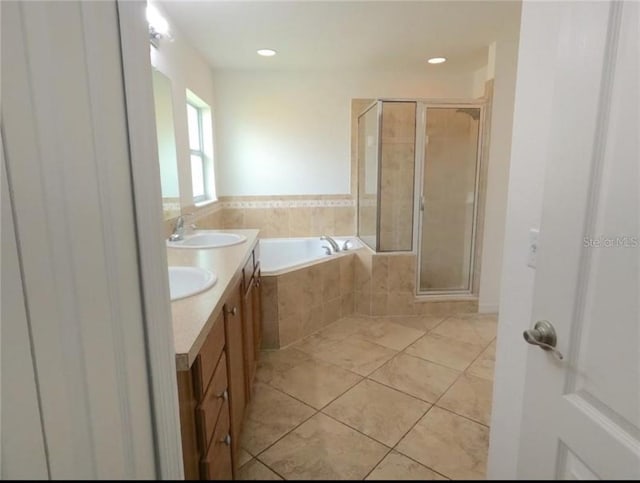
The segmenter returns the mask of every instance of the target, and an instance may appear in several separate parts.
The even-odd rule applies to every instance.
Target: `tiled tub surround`
[[[222,209],[220,217],[206,218],[196,223],[204,228],[256,228],[260,230],[260,236],[264,238],[283,237],[302,237],[326,235],[342,236],[355,234],[355,202],[349,195],[319,196],[287,196],[223,197],[220,201]]]
[[[340,318],[352,314],[354,309],[354,261],[356,251],[346,251],[304,266],[271,276],[267,273],[262,272],[263,306],[263,347],[269,349],[281,348],[317,331]]]
[[[186,219],[186,224],[193,224],[202,229],[259,229],[261,238],[284,237],[302,237],[327,235],[336,236],[347,236],[356,233],[355,218],[355,202],[350,195],[316,195],[312,196],[266,196],[222,197],[217,201],[201,207],[190,206],[182,209],[183,213],[189,213]],[[170,234],[175,223],[175,218],[165,221],[165,236]]]
[[[388,480],[481,479],[485,477],[490,419],[495,350],[496,316],[472,315],[385,317],[354,316],[343,318],[284,350],[263,352],[259,360],[254,398],[249,407],[241,444],[245,451],[239,474],[239,479],[384,479]]]
[[[429,300],[417,298],[415,294],[416,276],[416,255],[411,253],[375,253],[366,247],[357,250],[354,262],[354,313],[364,315],[438,315],[454,313],[477,313],[478,303],[476,297],[468,297],[468,300]]]

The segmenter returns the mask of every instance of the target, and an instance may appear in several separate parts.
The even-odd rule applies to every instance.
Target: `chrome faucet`
[[[184,217],[181,215],[177,217],[172,234],[169,237],[169,241],[173,242],[183,240],[184,236]]]
[[[328,242],[331,246],[334,252],[339,252],[340,248],[338,244],[332,237],[325,235],[324,235],[320,237],[320,239]]]

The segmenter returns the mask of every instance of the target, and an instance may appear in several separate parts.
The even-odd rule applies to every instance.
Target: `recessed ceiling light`
[[[433,58],[429,58],[427,61],[428,63],[433,64],[438,64],[446,62],[447,59],[443,57],[435,57]]]
[[[269,49],[260,49],[256,51],[259,55],[267,57],[275,56],[277,52],[275,50]]]

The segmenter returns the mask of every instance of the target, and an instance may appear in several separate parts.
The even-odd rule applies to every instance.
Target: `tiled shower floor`
[[[477,479],[485,477],[495,353],[496,317],[491,315],[465,315],[444,317],[346,317],[285,350],[261,353],[253,398],[245,419],[239,475],[241,479]]]

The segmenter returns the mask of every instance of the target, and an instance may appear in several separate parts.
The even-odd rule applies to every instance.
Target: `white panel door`
[[[566,2],[562,8],[560,40],[556,52],[556,79],[547,156],[547,169],[532,321],[547,320],[554,325],[558,339],[557,348],[564,356],[563,360],[535,346],[522,345],[528,354],[518,471],[521,478],[604,479],[640,479],[640,228],[639,113],[640,5],[635,2]]]
[[[1,232],[1,252],[0,257],[2,265],[1,275],[0,320],[0,380],[1,384],[0,397],[0,441],[1,445],[0,460],[0,478],[4,480],[13,479],[45,479],[49,478],[41,417],[27,316],[11,205],[4,161],[2,139],[0,134],[1,182],[0,186],[2,227]]]
[[[8,184],[11,193],[20,271],[32,348],[27,361],[33,360],[49,474],[52,479],[149,479],[159,476],[154,435],[152,403],[139,264],[120,39],[118,6],[114,0],[98,2],[2,2],[2,132]],[[14,464],[25,462],[20,477],[41,478],[41,464],[28,454]],[[19,387],[27,399],[24,407],[36,405],[35,390],[15,379],[12,387]],[[23,435],[15,432],[2,435],[13,443]],[[164,357],[172,361],[175,355],[168,349]],[[13,427],[3,421],[3,430]]]

